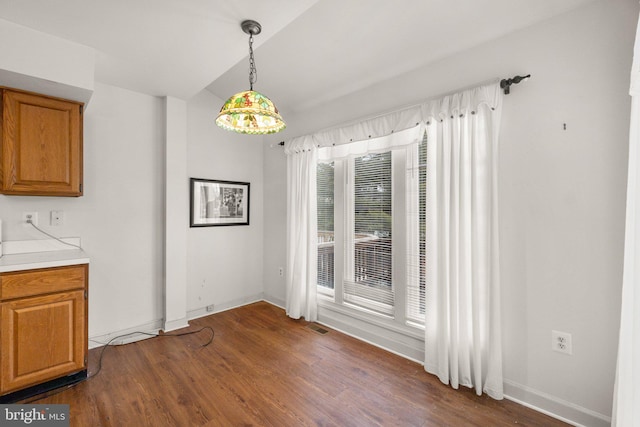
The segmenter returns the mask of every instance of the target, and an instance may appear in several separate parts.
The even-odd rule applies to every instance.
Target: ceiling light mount
[[[241,24],[242,31],[249,35],[249,90],[235,94],[226,101],[216,119],[216,124],[223,129],[246,134],[269,134],[278,132],[284,129],[286,125],[272,101],[264,95],[253,90],[253,87],[257,80],[257,69],[255,65],[253,50],[253,36],[261,33],[262,27],[256,20],[244,20]]]
[[[242,31],[251,36],[254,36],[260,34],[262,28],[260,24],[256,21],[252,20],[244,20],[241,24]]]

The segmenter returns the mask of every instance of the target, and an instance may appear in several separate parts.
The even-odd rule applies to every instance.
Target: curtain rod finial
[[[510,86],[513,84],[517,84],[521,82],[530,78],[532,74],[529,74],[525,76],[515,76],[509,79],[502,79],[500,82],[500,87],[504,90],[504,94],[506,95],[510,94]]]

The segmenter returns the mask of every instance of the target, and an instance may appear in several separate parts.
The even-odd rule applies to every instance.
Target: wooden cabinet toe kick
[[[16,403],[35,396],[44,395],[49,392],[62,387],[67,387],[85,380],[88,378],[86,369],[73,374],[58,378],[20,390],[4,395],[0,396],[0,404],[7,404]]]

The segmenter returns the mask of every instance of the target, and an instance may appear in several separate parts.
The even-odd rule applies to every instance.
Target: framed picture
[[[242,225],[249,225],[250,183],[240,182],[190,178],[190,227],[217,226]]]

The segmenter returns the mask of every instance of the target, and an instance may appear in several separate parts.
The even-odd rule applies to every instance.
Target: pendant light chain
[[[257,79],[257,69],[255,65],[253,50],[253,35],[251,32],[249,39],[249,76],[250,90],[253,90],[253,86]]]

